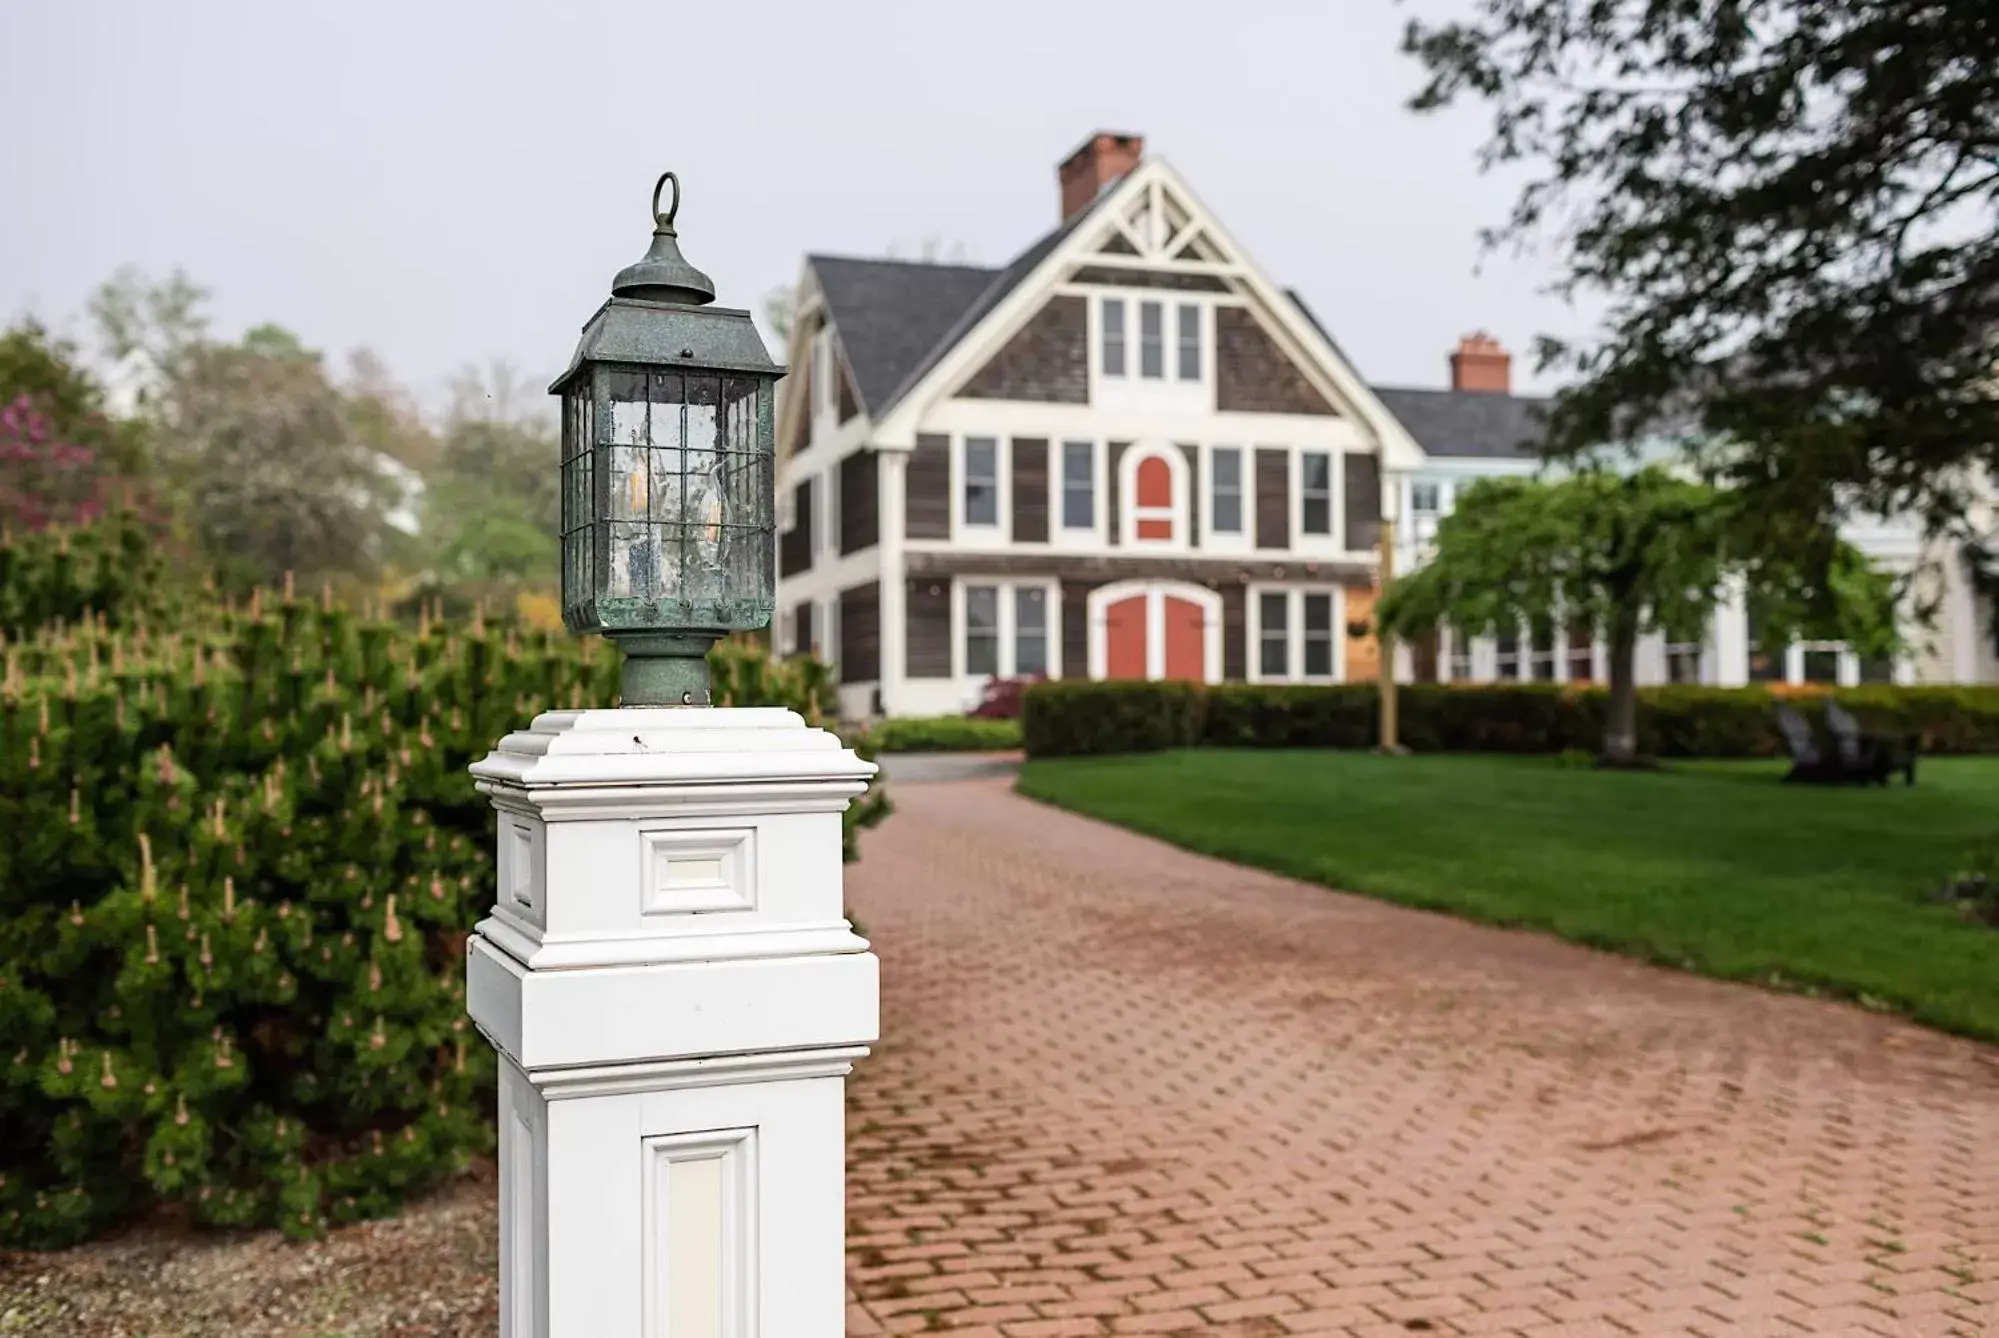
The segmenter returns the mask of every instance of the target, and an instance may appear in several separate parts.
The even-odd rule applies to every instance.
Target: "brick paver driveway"
[[[896,818],[868,836],[848,897],[883,958],[884,1043],[856,1070],[850,1108],[850,1333],[1287,1335],[1292,1334],[1948,1334],[1999,1325],[1999,1055],[1845,1007],[1696,980],[1551,942],[1372,903],[1200,858],[1013,797],[1004,778],[898,786]]]

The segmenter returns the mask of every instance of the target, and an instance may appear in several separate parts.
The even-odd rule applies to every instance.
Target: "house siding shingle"
[[[908,539],[948,539],[950,534],[951,498],[951,460],[950,437],[940,434],[919,434],[905,470],[904,533]]]
[[[880,598],[878,581],[869,582],[842,590],[839,595],[838,633],[840,642],[839,660],[841,681],[847,683],[878,681],[880,677]]]
[[[779,576],[787,577],[809,570],[813,560],[813,522],[814,508],[813,481],[809,478],[799,482],[793,490],[793,528],[781,535],[779,542]]]
[[[1064,677],[1085,678],[1088,672],[1088,597],[1103,581],[1063,580],[1061,584],[1061,619],[1060,672]]]
[[[1114,547],[1120,543],[1120,463],[1122,455],[1131,446],[1130,442],[1111,442],[1106,445],[1105,494],[1104,500],[1107,542]]]
[[[927,578],[912,578],[906,581],[905,608],[905,676],[911,679],[950,678],[952,669],[951,623],[951,582],[941,575]]]
[[[1082,296],[1054,296],[1023,328],[956,393],[962,398],[1073,404],[1088,404],[1087,306]]]
[[[1045,438],[1014,438],[1011,443],[1012,473],[1012,540],[1017,543],[1046,543],[1049,538],[1049,441]]]
[[[1246,616],[1247,596],[1245,587],[1239,583],[1221,585],[1220,591],[1223,608],[1223,676],[1226,681],[1235,682],[1245,681],[1247,677],[1247,623]]]
[[[1224,306],[1216,309],[1216,408],[1220,411],[1338,416],[1334,408],[1291,361],[1248,309]]]
[[[1345,454],[1343,464],[1345,547],[1347,551],[1372,550],[1379,543],[1381,523],[1381,491],[1379,461],[1376,455],[1350,452]]]
[[[1255,520],[1255,545],[1261,549],[1283,549],[1290,547],[1290,476],[1290,453],[1283,449],[1259,448],[1254,452]]]
[[[840,524],[840,551],[843,555],[871,548],[879,542],[879,456],[873,450],[864,449],[843,459],[839,464]]]

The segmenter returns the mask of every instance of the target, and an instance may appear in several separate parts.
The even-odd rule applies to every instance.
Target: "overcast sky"
[[[0,0],[0,115],[9,132],[0,139],[0,320],[28,313],[80,335],[86,295],[122,263],[163,274],[178,264],[210,290],[219,333],[274,320],[334,356],[367,345],[430,403],[459,367],[499,358],[540,377],[561,369],[582,323],[648,241],[647,195],[658,171],[675,168],[687,188],[680,229],[687,256],[715,278],[722,303],[760,309],[763,293],[795,278],[803,252],[916,254],[930,238],[983,264],[1002,264],[1057,221],[1056,164],[1095,128],[1137,132],[1179,171],[1274,279],[1299,289],[1372,381],[1441,385],[1457,337],[1483,327],[1520,352],[1537,332],[1573,329],[1574,317],[1540,291],[1543,262],[1481,257],[1475,229],[1504,216],[1512,185],[1477,174],[1478,114],[1418,118],[1402,108],[1419,72],[1396,48],[1406,17],[1450,8],[1457,0],[1237,0],[1233,3],[881,0],[686,5],[658,0],[340,0]],[[1515,384],[1537,388],[1523,357]]]

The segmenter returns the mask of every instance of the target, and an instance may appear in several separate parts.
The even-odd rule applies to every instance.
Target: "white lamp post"
[[[747,539],[770,531],[770,420],[760,387],[782,373],[745,355],[748,314],[706,308],[705,279],[655,238],[654,255],[625,273],[565,377],[565,605],[592,629],[624,633],[626,708],[546,712],[471,769],[498,812],[498,901],[468,944],[468,1011],[500,1053],[501,1334],[507,1338],[837,1338],[844,1330],[843,1078],[877,1033],[877,962],[843,916],[841,814],[875,772],[835,737],[781,708],[709,708],[700,652],[722,631],[768,614],[769,556]],[[652,393],[640,451],[618,386],[671,375],[670,396]],[[700,411],[717,346],[731,358],[714,376],[724,405],[737,394],[748,416]],[[613,552],[658,547],[641,592]],[[667,511],[675,501],[712,510],[725,498],[725,519]],[[630,469],[647,470],[648,487],[628,488]],[[697,545],[719,532],[719,559]]]

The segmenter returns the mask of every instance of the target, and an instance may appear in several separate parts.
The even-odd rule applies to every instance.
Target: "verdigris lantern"
[[[674,222],[680,202],[679,180],[669,171],[653,190],[654,235],[647,255],[615,276],[611,296],[586,323],[570,368],[550,388],[562,401],[562,598],[565,624],[578,634],[601,633],[623,651],[623,706],[709,705],[706,652],[723,635],[767,626],[774,607],[774,387],[785,371],[772,363],[747,311],[713,306],[714,283],[680,253]],[[659,198],[669,186],[672,199],[662,213]]]

